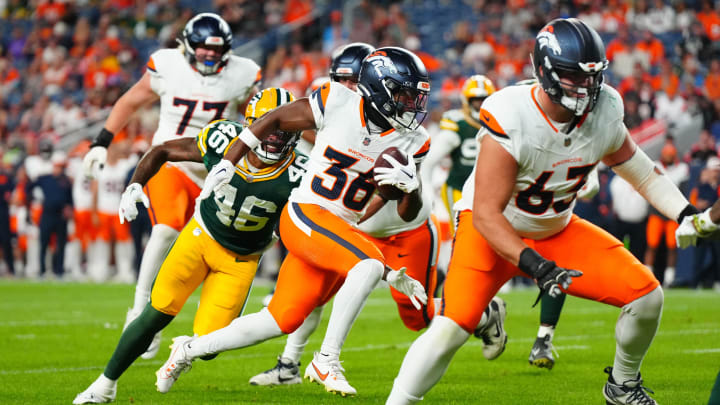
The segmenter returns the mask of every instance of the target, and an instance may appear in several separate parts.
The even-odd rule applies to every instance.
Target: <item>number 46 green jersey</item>
[[[235,174],[229,182],[200,203],[196,210],[195,217],[199,219],[214,240],[224,247],[242,255],[259,253],[273,241],[273,231],[292,189],[296,187],[305,173],[306,157],[292,152],[282,161],[270,167],[251,170],[245,157],[235,166]],[[197,145],[203,157],[204,163],[208,171],[222,159],[226,151],[243,129],[243,124],[227,120],[217,120],[208,125],[197,135]]]

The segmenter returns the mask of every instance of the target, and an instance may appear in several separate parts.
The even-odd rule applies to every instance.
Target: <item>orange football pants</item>
[[[523,239],[528,245],[549,260],[555,261],[558,266],[582,271],[583,275],[574,279],[566,293],[576,296],[621,307],[655,289],[659,284],[651,272],[626,249],[621,242],[602,229],[574,215],[566,228],[557,234],[542,240]],[[528,276],[498,255],[472,224],[472,211],[462,211],[460,216],[442,299],[441,314],[450,318],[471,334],[474,330],[490,300],[507,280],[517,275]]]
[[[117,215],[113,214],[99,213],[98,214],[99,224],[96,235],[98,239],[108,242],[112,240],[116,242],[126,242],[131,240],[129,221],[121,224]]]
[[[679,225],[675,221],[663,218],[659,215],[651,214],[648,218],[646,229],[647,246],[651,248],[658,248],[659,246],[662,235],[665,234],[665,243],[668,248],[675,249],[676,247],[675,233]]]
[[[96,238],[97,230],[92,221],[92,210],[74,210],[74,221],[75,231],[73,237],[73,239],[80,241],[82,247],[82,251],[86,252],[89,244]]]
[[[178,231],[182,230],[193,214],[195,205],[194,203],[201,190],[197,185],[178,168],[166,163],[145,185],[144,190],[150,201],[149,214],[153,226],[157,224],[163,224],[171,227]]]
[[[276,289],[268,309],[283,332],[289,334],[296,330],[314,309],[327,303],[341,287],[349,271],[362,260],[375,259],[385,263],[383,255],[369,237],[329,211],[317,205],[288,202],[284,208],[280,218],[280,237],[288,251],[279,271]]]
[[[389,237],[379,238],[368,237],[380,250],[384,256],[388,266],[396,270],[402,267],[407,267],[407,275],[422,283],[428,296],[428,303],[419,310],[415,309],[410,300],[407,296],[391,287],[391,294],[397,305],[399,314],[406,327],[412,330],[417,331],[427,327],[435,312],[434,302],[432,298],[437,284],[437,255],[439,247],[439,226],[437,220],[433,219],[425,222],[417,228],[396,234]]]

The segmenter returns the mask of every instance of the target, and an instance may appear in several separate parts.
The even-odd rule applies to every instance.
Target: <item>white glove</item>
[[[149,208],[149,200],[146,194],[143,192],[142,187],[139,183],[131,183],[125,190],[121,196],[121,198],[118,213],[120,222],[122,225],[126,219],[129,223],[137,217],[138,213],[136,205],[137,202],[142,202],[145,207]]]
[[[223,159],[211,169],[206,178],[201,192],[198,198],[199,200],[203,200],[209,197],[211,193],[224,185],[229,183],[234,173],[234,165],[229,160]]]
[[[384,185],[388,184],[396,187],[406,193],[410,193],[418,189],[420,184],[419,177],[416,172],[416,167],[413,159],[406,155],[408,163],[404,165],[399,162],[391,156],[383,153],[383,157],[393,166],[392,168],[378,167],[374,168],[374,179],[378,185]]]
[[[697,237],[705,237],[718,229],[718,225],[712,222],[709,213],[710,209],[709,208],[700,214],[685,216],[676,231],[675,235],[677,246],[680,248],[685,248],[692,245],[694,246],[697,242]]]
[[[598,176],[597,169],[593,169],[588,175],[585,185],[577,192],[577,198],[582,199],[591,199],[598,193],[600,189],[599,180]]]
[[[420,282],[406,275],[406,267],[403,267],[396,271],[392,270],[387,273],[386,280],[389,285],[409,297],[411,302],[415,308],[419,310],[422,308],[421,304],[427,304],[427,295],[423,286]]]
[[[83,171],[86,178],[96,178],[100,170],[102,170],[106,162],[107,154],[107,148],[100,146],[93,146],[84,157],[82,163]]]

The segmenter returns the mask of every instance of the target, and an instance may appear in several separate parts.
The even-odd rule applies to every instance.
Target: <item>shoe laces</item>
[[[334,360],[331,360],[327,363],[330,369],[334,375],[336,380],[348,381],[344,375],[345,370],[342,366],[341,361],[337,359],[332,359]]]
[[[184,342],[181,348],[178,349],[178,358],[174,360],[175,367],[171,369],[169,373],[173,378],[177,379],[179,375],[183,372],[187,372],[191,370],[192,366],[192,361],[185,358],[185,346],[188,342]],[[181,357],[179,351],[182,350],[183,354]]]
[[[621,384],[617,384],[612,377],[612,367],[607,367],[604,371],[610,375],[609,379],[609,383],[621,388],[622,390],[628,394],[627,401],[629,404],[646,405],[655,405],[658,403],[647,394],[654,394],[653,390],[647,387],[643,386],[643,380],[638,373],[638,379],[629,381],[635,385],[628,385],[628,381]]]

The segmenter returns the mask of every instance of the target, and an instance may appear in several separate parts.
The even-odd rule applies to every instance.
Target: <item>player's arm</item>
[[[667,218],[673,218],[680,224],[685,216],[700,213],[693,205],[692,206],[670,178],[659,171],[651,160],[634,142],[625,128],[625,138],[619,149],[605,156],[602,161],[635,188],[648,202]]]
[[[195,138],[185,137],[166,142],[162,144],[154,146],[141,158],[131,179],[130,184],[137,183],[143,186],[157,173],[164,163],[182,161],[203,162],[203,158],[200,151],[197,146],[197,141]]]
[[[398,214],[405,222],[409,222],[415,219],[419,213],[422,207],[422,200],[421,196],[422,190],[422,182],[417,173],[420,173],[420,166],[419,164],[415,166],[419,184],[417,188],[409,193],[404,193],[403,198],[398,201],[397,210]]]
[[[358,221],[357,224],[361,224],[378,212],[387,202],[387,201],[378,194],[373,197],[369,203],[365,213]]]
[[[571,277],[583,275],[578,271],[565,269],[557,266],[553,261],[547,260],[523,241],[503,214],[504,210],[512,195],[518,170],[518,164],[512,155],[490,136],[485,136],[482,141],[477,163],[475,179],[475,191],[473,203],[473,224],[494,250],[502,257],[533,278],[541,290],[538,300],[545,291],[552,296],[560,295],[559,285],[567,289],[572,281]]]

